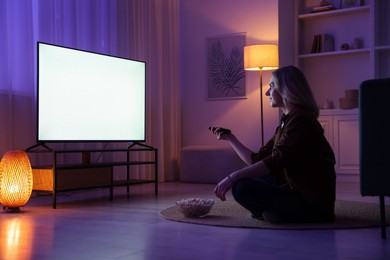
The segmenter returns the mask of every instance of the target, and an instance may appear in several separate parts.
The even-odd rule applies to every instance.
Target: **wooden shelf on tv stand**
[[[52,165],[46,166],[37,165],[33,167],[33,191],[47,191],[53,193],[53,208],[56,208],[57,202],[57,193],[61,192],[85,189],[100,188],[109,188],[109,194],[110,200],[113,200],[113,188],[117,186],[127,186],[127,194],[129,194],[129,186],[132,185],[146,183],[155,183],[155,195],[158,195],[158,171],[157,148],[146,146],[139,148],[132,146],[125,149],[66,149],[62,150],[48,149],[46,145],[43,149],[39,149],[38,146],[26,149],[26,153],[37,154],[46,154],[51,153],[52,161]],[[130,179],[130,167],[135,165],[154,165],[154,180]],[[119,161],[95,163],[91,163],[85,160],[89,159],[91,153],[115,153],[125,153],[127,160],[123,161]],[[68,154],[71,153],[80,154],[82,158],[82,163],[78,164],[57,164],[57,156],[61,154]],[[131,161],[129,155],[134,152],[147,152],[152,153],[153,160],[137,161]],[[113,171],[113,167],[127,166],[127,178],[123,180],[114,180]]]

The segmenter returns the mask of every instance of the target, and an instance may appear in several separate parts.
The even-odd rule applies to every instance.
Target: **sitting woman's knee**
[[[234,198],[238,201],[244,196],[245,197],[246,192],[247,194],[248,188],[249,187],[251,181],[248,179],[241,179],[234,183],[233,187],[232,188],[232,193]]]

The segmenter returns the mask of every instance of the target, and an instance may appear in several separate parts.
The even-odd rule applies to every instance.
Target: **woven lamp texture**
[[[17,208],[25,205],[31,196],[32,190],[33,181],[32,170],[30,162],[26,152],[22,151],[7,151],[4,155],[0,163],[0,202],[4,207],[11,208]]]

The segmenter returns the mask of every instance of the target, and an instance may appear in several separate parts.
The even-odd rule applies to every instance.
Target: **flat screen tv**
[[[38,143],[47,142],[88,142],[133,141],[140,142],[145,141],[145,83],[146,79],[145,62],[55,45],[41,42],[37,43],[38,52],[37,83],[37,139]]]

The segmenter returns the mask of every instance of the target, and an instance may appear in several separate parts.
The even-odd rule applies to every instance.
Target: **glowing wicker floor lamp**
[[[260,71],[260,108],[261,140],[261,145],[264,145],[264,130],[263,107],[263,101],[262,78],[262,74],[263,70],[273,70],[277,69],[279,64],[278,59],[278,46],[273,44],[259,44],[255,45],[244,46],[244,69],[248,71]]]
[[[31,164],[27,155],[24,151],[7,151],[4,155],[0,163],[0,202],[3,206],[3,209],[7,210],[7,212],[16,212],[20,211],[20,207],[24,206],[30,198],[32,191],[33,180]]]

